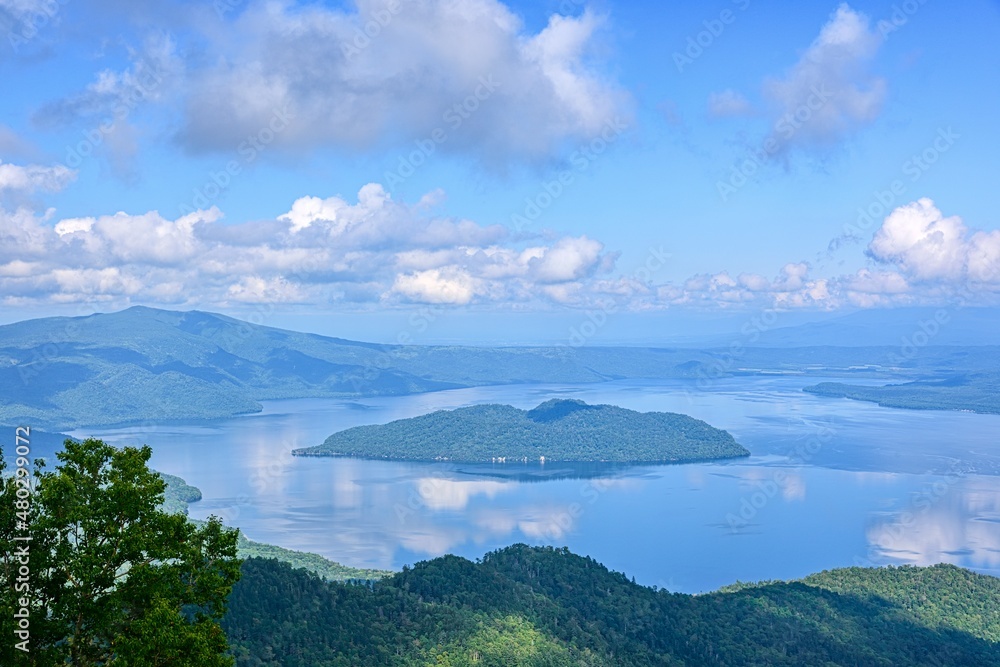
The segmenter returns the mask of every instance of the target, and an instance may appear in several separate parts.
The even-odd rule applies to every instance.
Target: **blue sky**
[[[746,317],[774,309],[793,319],[872,308],[953,303],[994,305],[1000,288],[1000,234],[995,203],[1000,109],[1000,4],[993,2],[780,3],[746,0],[708,3],[440,0],[309,3],[226,0],[184,3],[0,0],[0,267],[0,318],[112,310],[134,304],[264,314],[271,323],[378,338],[387,321],[413,322],[429,311],[469,338],[518,339],[518,331],[559,330],[598,312],[623,322]]]

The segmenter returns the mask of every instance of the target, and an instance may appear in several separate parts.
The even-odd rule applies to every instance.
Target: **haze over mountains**
[[[492,384],[551,382],[595,382],[625,378],[683,378],[701,385],[732,375],[814,372],[848,378],[878,378],[882,368],[889,367],[913,380],[940,378],[939,368],[948,368],[947,380],[997,365],[998,349],[993,347],[966,348],[936,345],[948,331],[974,331],[959,316],[938,325],[939,336],[913,337],[913,354],[898,342],[884,347],[810,347],[803,341],[836,338],[841,346],[878,337],[858,334],[838,334],[837,325],[827,324],[821,336],[797,339],[791,331],[750,329],[707,349],[579,346],[527,347],[409,346],[366,343],[254,325],[221,315],[197,311],[182,312],[136,307],[115,313],[30,320],[0,327],[0,423],[32,423],[38,428],[61,429],[159,420],[217,418],[258,411],[263,399],[395,395]],[[755,345],[761,340],[788,341],[789,346],[778,349]],[[965,311],[972,318],[985,322],[990,315]],[[981,340],[989,339],[993,331],[979,330]],[[843,326],[862,326],[857,317]],[[921,331],[918,317],[910,332]],[[882,315],[870,315],[873,328]]]

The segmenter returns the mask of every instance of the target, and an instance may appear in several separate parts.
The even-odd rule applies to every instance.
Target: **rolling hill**
[[[245,562],[223,623],[238,667],[352,667],[356,665],[481,667],[660,666],[705,665],[771,667],[812,665],[997,667],[1000,663],[1000,580],[951,566],[841,569],[820,573],[800,581],[734,585],[713,593],[692,596],[644,587],[590,559],[557,548],[516,545],[490,553],[477,563],[451,555],[427,561],[368,586],[333,584],[277,561],[252,559]]]

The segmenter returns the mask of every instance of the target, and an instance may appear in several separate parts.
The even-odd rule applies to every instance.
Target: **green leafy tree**
[[[197,527],[184,516],[161,510],[166,483],[147,466],[152,451],[148,446],[117,449],[98,439],[79,442],[66,440],[53,473],[36,465],[28,515],[18,514],[15,476],[6,475],[0,488],[0,568],[4,640],[0,655],[0,664],[145,667],[172,666],[231,666],[226,636],[217,622],[225,612],[226,600],[239,575],[240,562],[236,556],[238,531],[224,528],[216,518]],[[15,612],[26,599],[30,606],[30,637],[26,652],[15,647]],[[17,589],[22,542],[14,538],[30,534],[28,565],[30,579],[27,592]],[[0,474],[6,467],[0,456]]]

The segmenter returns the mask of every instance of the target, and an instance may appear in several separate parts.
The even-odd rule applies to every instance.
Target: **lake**
[[[204,500],[190,507],[195,519],[218,514],[252,539],[319,554],[351,566],[392,569],[450,552],[471,558],[515,542],[564,546],[636,578],[637,582],[684,592],[707,591],[738,580],[788,579],[831,568],[855,565],[952,563],[1000,576],[1000,416],[957,412],[896,410],[861,402],[812,396],[800,389],[825,377],[729,377],[701,390],[684,381],[624,381],[578,385],[512,385],[355,400],[302,399],[266,402],[263,413],[218,421],[74,432],[77,437],[92,435],[120,445],[144,442],[154,447],[153,468],[179,476],[203,490]],[[686,413],[728,430],[754,454],[750,459],[669,466],[470,465],[292,457],[290,450],[320,443],[333,431],[479,403],[500,402],[527,409],[556,396],[639,409]]]

